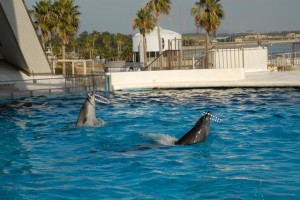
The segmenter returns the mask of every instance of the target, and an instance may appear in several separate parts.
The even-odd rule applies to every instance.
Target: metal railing
[[[275,55],[277,57],[270,59],[269,58],[269,63],[273,63],[277,65],[278,66],[289,66],[300,65],[300,52],[289,52],[287,53],[279,53]]]
[[[300,43],[298,42],[293,42],[295,43],[277,44],[269,44],[268,47],[268,64],[270,68],[276,68],[280,71],[284,71],[288,70],[292,67],[299,67],[300,65]]]
[[[109,92],[109,76],[103,74],[99,75],[94,75],[78,76],[72,75],[60,78],[37,79],[23,80],[0,81],[0,99],[16,98],[32,96],[48,95],[66,93],[78,93],[83,92],[98,91]]]

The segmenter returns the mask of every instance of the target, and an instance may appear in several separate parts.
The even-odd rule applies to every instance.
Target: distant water
[[[291,53],[292,51],[292,44],[272,44],[274,45],[269,45],[267,46],[268,50],[269,58],[275,59],[279,53],[280,54]],[[296,52],[300,52],[298,51],[300,50],[296,49],[295,48]]]
[[[97,116],[105,122],[105,126],[84,128],[75,127],[74,124],[86,94],[45,97],[24,98],[12,103],[0,101],[0,195],[1,199],[160,199],[300,199],[300,89],[249,89],[203,90],[194,90],[179,90],[128,92],[119,92],[109,95],[112,103],[108,105],[98,104]],[[200,117],[200,113],[209,110],[222,119],[223,123],[211,122],[211,134],[205,143],[187,146],[174,146],[173,143],[189,130]]]

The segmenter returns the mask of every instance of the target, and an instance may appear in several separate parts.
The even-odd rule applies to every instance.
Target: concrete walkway
[[[284,88],[292,87],[296,88],[300,88],[300,71],[285,71],[281,72],[251,72],[245,73],[245,79],[241,80],[229,81],[201,81],[189,83],[174,84],[163,84],[158,88],[162,89],[166,88],[170,89],[171,88],[178,89],[183,88],[181,89],[188,88],[275,88],[279,87]]]
[[[256,72],[246,73],[245,75],[245,79],[243,80],[237,81],[233,81],[224,85],[226,88],[226,85],[230,87],[230,86],[243,87],[300,87],[300,71],[285,71],[281,72]]]

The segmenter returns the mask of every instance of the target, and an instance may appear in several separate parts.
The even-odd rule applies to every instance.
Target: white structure
[[[266,47],[262,47],[258,46],[260,47],[245,48],[225,49],[214,49],[211,57],[210,58],[212,64],[214,69],[235,68],[239,68],[241,67],[245,69],[245,72],[249,72],[268,71],[267,67],[268,63],[268,50]]]
[[[181,50],[181,41],[182,37],[181,34],[168,30],[160,28],[162,51],[171,50]],[[155,27],[154,30],[147,34],[146,35],[146,42],[147,58],[147,62],[150,62],[159,56],[159,48],[157,31],[157,27]],[[133,44],[134,62],[144,62],[143,49],[143,36],[139,33],[138,33],[133,36]]]
[[[33,90],[42,90],[56,88],[60,88],[66,84],[63,76],[54,76],[51,68],[33,25],[24,2],[23,0],[0,0],[0,76],[0,97],[5,96],[13,91],[20,91],[18,92]]]
[[[154,71],[139,71],[129,72],[107,73],[110,77],[110,86],[111,90],[145,89],[172,88],[189,88],[208,87],[206,86],[215,87],[220,87],[228,85],[230,83],[235,83],[245,79],[245,73],[243,68],[238,68],[234,69],[209,69],[187,70],[176,70]]]
[[[51,69],[47,59],[40,42],[35,31],[31,20],[23,1],[21,0],[0,0],[0,55],[0,59],[10,63],[12,68],[13,68],[17,71],[21,71],[28,75],[51,74]]]

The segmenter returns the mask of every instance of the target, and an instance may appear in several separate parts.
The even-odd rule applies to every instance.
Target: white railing
[[[79,67],[82,69],[82,74],[85,75],[87,74],[87,63],[91,63],[91,70],[94,71],[95,69],[95,67],[94,60],[74,60],[68,59],[62,60],[64,59],[60,59],[56,60],[50,60],[51,65],[53,70],[53,73],[56,74],[57,64],[61,63],[62,65],[62,74],[65,75],[67,74],[67,68],[66,64],[69,63],[71,63],[71,74],[74,75],[75,75],[75,64],[78,69],[78,64],[79,64],[83,67]]]

